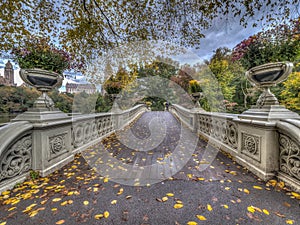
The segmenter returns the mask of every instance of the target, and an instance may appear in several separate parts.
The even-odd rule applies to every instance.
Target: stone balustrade
[[[300,119],[281,119],[269,121],[250,119],[245,119],[239,115],[223,113],[215,113],[202,111],[190,110],[177,105],[171,105],[170,112],[180,119],[183,124],[207,140],[209,144],[232,155],[235,160],[240,164],[244,166],[263,180],[267,180],[276,177],[285,182],[296,191],[300,191]]]
[[[138,105],[130,109],[111,113],[103,113],[84,115],[78,115],[68,116],[61,119],[37,122],[22,121],[12,122],[0,127],[0,192],[13,187],[16,183],[21,182],[28,176],[31,170],[38,171],[41,176],[45,176],[67,164],[74,159],[75,154],[84,150],[95,143],[99,141],[104,137],[121,128],[127,125],[141,114],[147,110],[145,105]]]

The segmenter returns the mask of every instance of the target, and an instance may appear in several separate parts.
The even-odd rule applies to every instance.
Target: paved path
[[[261,181],[224,154],[218,151],[215,158],[214,151],[203,141],[197,139],[196,146],[192,146],[195,135],[181,126],[172,115],[167,112],[150,112],[145,114],[135,123],[121,132],[110,136],[81,155],[77,155],[74,161],[47,177],[27,181],[0,197],[0,224],[24,225],[29,224],[69,224],[114,224],[143,225],[194,224],[221,224],[300,224],[300,213],[299,200],[295,199],[293,194],[285,189],[282,183],[271,182],[267,183]],[[152,172],[147,178],[136,171],[153,166],[157,173]],[[96,170],[110,175],[108,179],[100,175]],[[160,180],[169,173],[173,174],[168,180]],[[123,171],[126,166],[127,171],[117,177],[119,171]],[[123,174],[128,174],[129,179],[124,180]],[[180,161],[189,158],[188,162],[184,164]],[[153,144],[154,149],[149,150],[149,144]],[[181,164],[177,167],[169,163]],[[180,146],[179,150],[176,153],[176,146]],[[194,149],[184,149],[187,147],[194,147]],[[201,172],[204,165],[207,169]],[[86,157],[91,164],[87,164]],[[158,132],[153,135],[152,131]]]

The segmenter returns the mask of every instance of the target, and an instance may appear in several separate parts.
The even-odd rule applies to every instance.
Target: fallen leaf
[[[89,201],[84,201],[83,203],[84,205],[88,205],[89,203]]]
[[[243,193],[250,194],[250,191],[247,189],[242,190],[245,192]]]
[[[297,199],[300,199],[300,194],[299,194],[295,192],[291,192],[292,196],[293,196]]]
[[[176,203],[174,206],[175,209],[179,209],[183,207],[183,204],[181,203]]]
[[[212,211],[213,209],[211,205],[209,204],[207,204],[207,209],[208,211]]]
[[[106,176],[103,180],[104,183],[108,182],[109,180]]]
[[[267,215],[269,215],[269,211],[265,209],[263,209],[263,213]]]
[[[118,191],[117,195],[121,195],[123,193],[124,189],[122,188],[120,188],[119,193]]]
[[[6,225],[7,222],[5,221],[6,222],[1,222],[0,225]]]
[[[104,217],[104,215],[102,214],[98,214],[93,217],[96,219],[100,219]]]
[[[173,193],[167,193],[166,196],[171,197],[175,196],[174,195]]]
[[[116,204],[117,202],[117,200],[113,200],[112,199],[111,204]]]
[[[65,220],[60,220],[55,223],[58,225],[65,223]]]
[[[253,186],[254,189],[262,190],[263,188],[259,186]]]
[[[230,207],[227,205],[223,205],[224,208],[228,209]]]
[[[286,220],[286,224],[294,224],[294,220]]]
[[[104,213],[103,212],[104,218],[108,218],[109,217],[109,213],[110,212],[106,211]]]
[[[285,218],[286,216],[278,212],[274,212],[276,216],[277,215],[278,217]]]
[[[198,223],[194,221],[191,221],[187,222],[187,225],[197,225]]]
[[[168,196],[167,198],[166,196],[162,198],[163,203],[164,202],[168,200]]]
[[[202,221],[206,220],[206,217],[205,217],[201,215],[196,215],[197,218]]]
[[[249,212],[254,213],[255,211],[256,210],[252,207],[254,206],[248,206],[247,209]]]
[[[56,202],[61,201],[61,198],[55,198],[51,201]]]

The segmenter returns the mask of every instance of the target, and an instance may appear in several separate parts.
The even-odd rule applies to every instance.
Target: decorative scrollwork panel
[[[12,147],[5,151],[4,151],[0,157],[0,181],[3,180],[15,177],[16,176],[20,175],[30,170],[32,166],[32,138],[31,134],[25,136],[15,143]]]
[[[300,148],[299,143],[297,143],[289,137],[283,134],[280,134],[279,140],[280,148],[280,170],[285,173],[299,180],[300,180]]]

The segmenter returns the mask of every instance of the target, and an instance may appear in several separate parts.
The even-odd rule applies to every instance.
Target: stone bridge
[[[204,163],[199,164],[199,171],[205,171],[216,155],[218,149],[229,154],[240,164],[262,179],[267,180],[276,177],[284,182],[296,191],[300,191],[300,119],[294,118],[263,120],[256,115],[252,120],[247,114],[238,115],[234,114],[206,112],[202,110],[187,109],[177,105],[172,105],[169,113],[146,113],[147,109],[145,105],[138,105],[128,110],[111,113],[105,113],[85,115],[65,116],[58,119],[49,117],[45,120],[27,117],[11,122],[0,128],[0,192],[6,190],[21,182],[29,175],[30,171],[38,171],[41,176],[45,176],[55,171],[73,160],[76,153],[83,153],[87,161],[96,167],[99,173],[123,184],[144,185],[161,181],[167,179],[181,170],[192,156],[197,148],[199,135],[207,143],[202,152]],[[113,143],[102,143],[102,139],[114,133],[120,142],[118,145],[122,152],[110,152],[107,147]],[[110,167],[97,166],[97,161],[112,161],[121,169],[111,172]],[[141,115],[150,122],[146,124],[135,123],[124,136],[124,129]],[[89,148],[100,143],[105,151],[95,153]],[[142,134],[138,131],[146,126],[149,131]],[[128,158],[128,154],[134,154],[135,158]],[[171,122],[177,119],[180,123]],[[96,154],[97,157],[90,157]],[[30,118],[27,122],[25,118]]]

